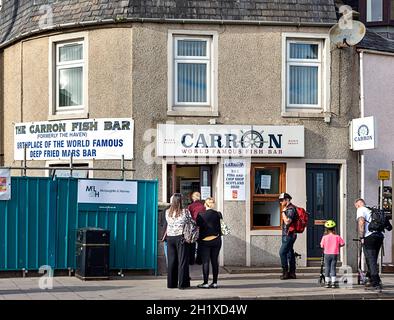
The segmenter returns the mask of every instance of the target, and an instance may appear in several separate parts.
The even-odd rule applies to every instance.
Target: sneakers
[[[203,283],[196,286],[199,288],[209,289],[211,287],[207,284],[209,283]]]
[[[336,280],[335,282],[331,283],[331,288],[335,289],[333,288],[339,288],[339,284]]]
[[[212,288],[217,289],[218,287],[217,283],[211,283],[209,286],[209,288]]]
[[[331,288],[331,282],[326,282],[325,287],[326,288]]]

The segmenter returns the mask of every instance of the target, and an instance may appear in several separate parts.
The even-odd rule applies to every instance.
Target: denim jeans
[[[379,252],[383,243],[384,238],[382,234],[372,234],[364,239],[364,252],[369,272],[372,285],[375,286],[379,285],[381,281],[379,275],[378,262],[378,258]]]
[[[296,269],[296,264],[294,251],[293,247],[295,242],[297,238],[297,234],[290,234],[288,235],[282,235],[282,244],[279,253],[281,261],[282,269],[287,272],[294,273]]]
[[[325,277],[335,277],[336,275],[336,268],[338,255],[334,254],[325,254],[324,257],[325,275]]]

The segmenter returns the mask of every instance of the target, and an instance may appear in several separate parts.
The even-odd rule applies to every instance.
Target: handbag
[[[199,236],[199,228],[196,223],[191,217],[189,213],[187,216],[186,214],[186,220],[183,231],[183,238],[186,243],[194,243],[198,240]]]
[[[230,230],[228,226],[226,224],[223,219],[220,219],[221,230],[221,234],[224,236],[230,234]]]

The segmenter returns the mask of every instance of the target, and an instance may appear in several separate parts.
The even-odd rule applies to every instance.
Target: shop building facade
[[[370,206],[378,206],[380,202],[379,190],[380,184],[377,174],[379,170],[391,170],[394,153],[392,149],[387,147],[394,137],[394,133],[392,129],[393,110],[392,106],[394,98],[394,85],[392,80],[394,76],[394,2],[389,0],[369,1],[361,0],[359,1],[342,1],[346,4],[352,6],[353,10],[360,12],[359,19],[367,26],[367,31],[362,41],[357,46],[360,69],[359,83],[360,101],[360,117],[374,117],[377,142],[374,150],[365,150],[360,152],[360,194]],[[393,264],[394,240],[390,231],[385,233],[383,264]],[[392,214],[392,200],[389,200],[392,195],[392,178],[384,181],[386,202],[382,205]]]
[[[197,6],[170,1],[154,7],[129,5],[127,1],[96,2],[92,5],[82,1],[65,4],[60,1],[51,5],[53,24],[58,27],[35,28],[40,20],[39,6],[21,6],[16,13],[17,19],[11,23],[14,8],[9,4],[3,4],[2,44],[0,54],[2,81],[2,106],[3,166],[20,165],[14,154],[14,123],[28,123],[40,121],[91,120],[103,118],[131,118],[134,122],[134,140],[133,160],[127,163],[136,170],[126,178],[143,179],[159,179],[159,200],[167,203],[172,192],[181,192],[187,195],[194,190],[215,197],[217,204],[231,230],[231,234],[225,237],[220,258],[222,265],[255,266],[280,266],[278,254],[281,241],[279,193],[290,192],[295,204],[306,208],[312,213],[308,230],[299,237],[294,248],[302,257],[300,266],[320,257],[319,244],[323,229],[322,221],[333,217],[338,223],[338,230],[348,244],[341,252],[341,263],[356,266],[356,249],[352,240],[356,235],[353,200],[359,196],[358,155],[349,149],[349,121],[359,116],[359,96],[353,88],[359,74],[357,57],[354,48],[338,49],[330,45],[328,30],[337,20],[332,1],[316,1],[313,6],[300,1],[295,5],[265,1],[248,1],[219,3],[199,0]],[[242,193],[233,192],[225,180],[240,163]],[[82,165],[113,168],[119,166],[121,160],[96,160],[74,159]],[[65,160],[28,160],[30,166],[68,164]],[[113,177],[113,174],[95,173],[91,177]],[[68,9],[76,14],[65,15]],[[37,171],[33,174],[50,174]]]

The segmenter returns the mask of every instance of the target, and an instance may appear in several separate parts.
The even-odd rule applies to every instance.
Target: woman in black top
[[[222,243],[221,236],[221,227],[220,220],[222,217],[221,213],[213,210],[215,202],[213,198],[206,198],[205,203],[206,211],[199,213],[196,220],[199,227],[199,240],[198,245],[200,246],[203,271],[204,282],[197,287],[202,288],[218,288],[217,282],[219,270],[218,258]],[[209,270],[209,264],[211,261],[213,272],[213,282],[208,286]]]

